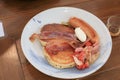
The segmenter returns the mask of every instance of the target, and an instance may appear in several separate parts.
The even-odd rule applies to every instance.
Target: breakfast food
[[[43,48],[45,58],[46,58],[49,63],[50,64],[55,67],[58,68],[62,69],[63,68],[68,68],[76,66],[79,69],[84,69],[90,66],[98,58],[99,54],[99,38],[96,32],[92,27],[82,20],[75,17],[71,18],[70,18],[68,22],[68,25],[60,24],[57,23],[47,24],[43,26],[39,34],[34,33],[34,34],[30,36],[30,40],[33,42],[36,39],[38,39],[40,42]]]
[[[99,55],[99,48],[100,46],[99,41],[99,37],[96,31],[88,24],[82,20],[75,17],[74,17],[69,20],[69,24],[73,26],[74,28],[78,28],[78,27],[82,29],[85,33],[87,35],[87,39],[83,44],[85,45],[81,47],[81,46],[76,48],[75,51],[73,58],[74,58],[76,65],[78,69],[83,69],[89,67],[90,65],[91,64],[95,62]]]

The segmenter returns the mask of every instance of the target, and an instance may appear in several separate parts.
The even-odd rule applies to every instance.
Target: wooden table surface
[[[22,51],[20,43],[21,35],[23,29],[28,20],[38,13],[49,8],[61,6],[68,6],[80,8],[84,9],[92,13],[98,17],[106,24],[106,22],[109,16],[117,14],[120,14],[120,0],[0,0],[0,19],[3,23],[4,29],[5,27],[5,32],[7,33],[6,37],[0,40],[0,80],[62,80],[64,79],[59,79],[48,76],[40,72],[31,65],[26,59]],[[116,37],[112,37],[113,46],[110,58],[104,66],[96,72],[91,75],[81,79],[79,80],[120,80],[120,36]]]

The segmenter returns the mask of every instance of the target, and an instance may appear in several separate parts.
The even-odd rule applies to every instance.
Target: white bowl
[[[58,78],[68,79],[72,79],[84,77],[93,73],[99,69],[105,64],[109,57],[111,52],[112,46],[111,36],[110,35],[108,30],[102,21],[94,15],[89,12],[86,11],[81,9],[70,7],[55,7],[57,8],[52,8],[41,12],[39,13],[30,20],[26,25],[22,33],[21,40],[22,49],[24,53],[25,56],[30,63],[37,69],[41,72],[50,76]],[[37,41],[36,41],[33,43],[30,42],[29,37],[34,33],[39,33],[41,27],[46,24],[51,23],[60,23],[64,21],[67,22],[70,17],[77,17],[85,21],[93,27],[97,32],[100,38],[100,56],[94,64],[93,64],[88,68],[84,70],[79,70],[75,68],[63,69],[57,69],[53,67],[50,65],[49,64],[44,57],[43,54],[42,48],[39,42]]]

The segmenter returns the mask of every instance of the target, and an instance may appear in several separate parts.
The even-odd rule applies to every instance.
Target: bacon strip
[[[56,54],[61,51],[70,51],[74,52],[74,51],[73,47],[70,46],[66,40],[62,39],[55,39],[50,41],[46,44],[46,46],[45,47],[48,52],[48,53],[56,55],[54,54]]]
[[[78,39],[77,41],[77,37],[75,35],[74,29],[68,26],[65,26],[61,24],[48,24],[42,27],[44,28],[41,29],[41,33],[40,34],[36,34],[34,33],[30,38],[31,41],[33,42],[36,38],[41,40],[47,42],[51,40],[57,39],[61,39],[66,40],[66,41],[69,45],[75,49],[76,48],[82,45],[82,41],[81,43]]]

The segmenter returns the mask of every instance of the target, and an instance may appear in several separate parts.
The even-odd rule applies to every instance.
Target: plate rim
[[[39,14],[44,13],[44,12],[52,9],[58,9],[58,8],[68,8],[71,9],[72,8],[72,9],[78,9],[78,10],[81,10],[84,11],[92,15],[97,18],[101,22],[105,25],[97,16],[94,15],[90,12],[80,8],[75,8],[75,7],[53,7],[53,8],[49,8],[49,9],[44,10],[36,14],[35,16],[32,17],[27,23],[24,27],[23,31],[22,31],[22,35],[21,35],[21,48],[22,48],[23,53],[26,59],[28,60],[31,65],[36,69],[41,72],[49,76],[51,76],[51,77],[60,78],[60,79],[76,79],[76,78],[81,78],[90,75],[92,73],[96,72],[97,70],[99,70],[107,61],[110,56],[112,50],[112,38],[111,37],[110,34],[107,35],[109,36],[111,43],[111,47],[110,47],[111,49],[109,50],[110,53],[109,54],[108,58],[106,60],[105,63],[98,67],[97,67],[98,68],[90,72],[84,76],[81,77],[81,76],[77,76],[73,78],[63,78],[63,77],[57,77],[53,75],[50,75],[42,71],[42,70],[39,70],[34,64],[31,63],[31,62],[25,53],[24,48],[23,48],[23,44],[22,44],[23,42],[22,42],[23,40],[22,41],[23,34],[27,25],[30,23],[30,22],[35,16],[38,16]],[[108,29],[106,28],[106,29]],[[107,30],[106,30],[108,32]]]

